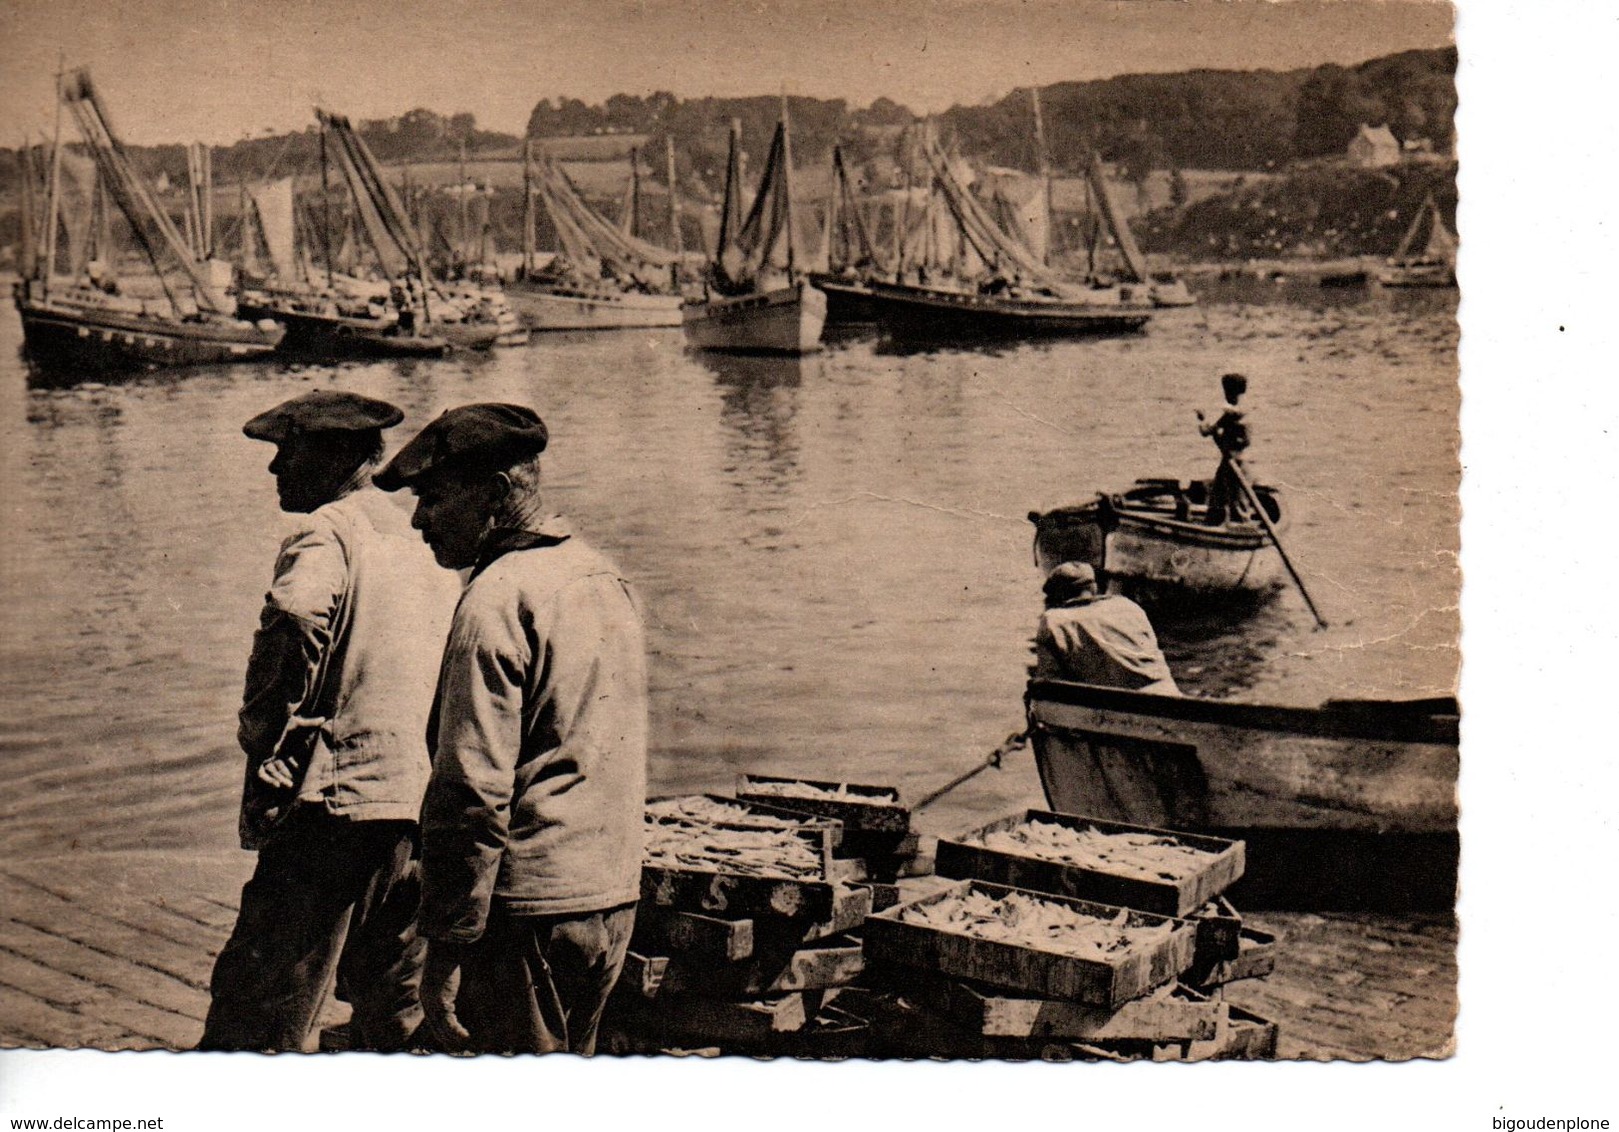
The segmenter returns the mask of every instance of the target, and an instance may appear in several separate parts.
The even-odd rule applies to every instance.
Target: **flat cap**
[[[539,415],[525,406],[502,403],[474,403],[450,409],[428,424],[374,477],[375,485],[390,492],[407,486],[431,472],[449,468],[468,470],[499,470],[545,451],[549,433]]]
[[[250,438],[280,444],[299,433],[378,430],[392,427],[404,419],[402,411],[389,403],[362,395],[338,390],[317,390],[284,402],[248,421],[243,427],[244,434]]]

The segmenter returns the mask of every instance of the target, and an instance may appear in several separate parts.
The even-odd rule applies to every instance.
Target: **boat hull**
[[[765,353],[802,354],[819,350],[827,311],[827,295],[805,281],[789,287],[756,295],[733,297],[713,297],[682,307],[682,325],[688,344],[699,349]]]
[[[1044,298],[1017,298],[875,282],[870,285],[871,300],[882,323],[897,331],[941,336],[1012,337],[1059,337],[1131,333],[1143,329],[1153,316],[1150,307]]]
[[[827,296],[826,324],[830,326],[875,324],[880,320],[880,308],[874,301],[870,287],[863,282],[833,275],[812,275],[811,282]]]
[[[35,360],[58,368],[112,370],[213,364],[261,358],[275,351],[285,332],[280,325],[272,331],[234,320],[207,319],[186,321],[28,299],[20,296],[17,301],[27,351]]]
[[[1038,769],[1051,809],[1111,820],[1239,837],[1250,842],[1248,890],[1272,902],[1321,906],[1448,906],[1454,902],[1457,834],[1458,722],[1454,701],[1425,701],[1415,704],[1343,703],[1312,709],[1206,701],[1052,681],[1031,682],[1026,704]]]
[[[1399,265],[1391,264],[1378,272],[1377,281],[1382,287],[1401,288],[1451,288],[1458,285],[1454,267],[1443,264],[1411,265]]]
[[[599,294],[565,288],[550,288],[520,283],[506,285],[506,298],[525,326],[532,331],[565,331],[679,327],[682,321],[680,296],[641,293]]]
[[[1173,606],[1197,607],[1241,600],[1256,602],[1275,593],[1286,581],[1279,553],[1261,523],[1252,520],[1210,525],[1200,521],[1203,508],[1188,505],[1180,518],[1173,501],[1187,494],[1179,487],[1138,487],[1122,497],[1101,497],[1090,502],[1029,515],[1035,525],[1034,554],[1036,564],[1046,574],[1065,561],[1087,562],[1106,578],[1108,589],[1160,609]],[[1288,515],[1273,489],[1260,487],[1261,498],[1271,505],[1273,524],[1279,532],[1286,529]]]
[[[245,318],[275,320],[287,328],[279,347],[279,352],[306,358],[334,358],[408,356],[438,356],[448,351],[450,345],[442,338],[430,335],[401,334],[392,320],[351,317],[290,309],[277,302],[239,301],[238,312]]]

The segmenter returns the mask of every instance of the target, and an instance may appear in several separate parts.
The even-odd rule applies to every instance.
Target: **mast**
[[[320,124],[319,140],[322,198],[322,239],[328,289],[334,286],[333,277],[329,180],[327,146],[327,126],[323,120]]]
[[[462,262],[463,270],[469,256],[469,204],[467,195],[466,144],[464,137],[459,144],[458,184],[459,220],[459,252]]]
[[[787,97],[784,90],[781,99],[781,122],[783,134],[783,154],[782,187],[785,198],[785,210],[787,233],[787,268],[789,279],[796,281],[797,232],[794,214],[791,175],[793,165]]]
[[[630,152],[630,177],[624,211],[620,226],[622,231],[627,235],[638,238],[640,234],[639,214],[640,210],[639,147],[633,146]]]
[[[63,100],[64,56],[59,53],[59,66],[57,74],[57,94],[51,168],[48,188],[47,225],[45,233],[45,264],[42,276],[43,284],[42,297],[48,297],[50,280],[55,267],[58,217],[60,205],[60,183],[61,121]]]
[[[1043,185],[1046,233],[1042,262],[1049,267],[1054,233],[1053,190],[1038,85],[1031,88],[1031,95],[1039,172]]]
[[[904,174],[904,193],[900,208],[895,210],[895,231],[894,235],[895,255],[895,283],[902,283],[906,261],[906,239],[908,235],[910,204],[913,187],[911,166],[912,162],[910,127],[906,127],[901,143],[901,156]]]
[[[533,202],[532,165],[532,139],[525,137],[523,145],[523,218],[522,247],[524,270],[524,278],[530,277],[534,272],[535,212]]]
[[[676,254],[683,253],[683,237],[680,225],[680,213],[676,182],[676,166],[674,145],[672,134],[667,134],[666,139],[666,160],[669,220],[671,235],[671,245]]]

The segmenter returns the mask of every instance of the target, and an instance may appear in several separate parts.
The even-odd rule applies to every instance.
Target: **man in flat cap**
[[[646,775],[647,685],[644,632],[638,611],[620,572],[542,505],[539,456],[548,443],[545,425],[532,410],[517,405],[477,404],[454,408],[426,426],[376,478],[385,490],[411,486],[417,498],[414,524],[443,567],[472,570],[450,631],[434,704],[433,767],[422,812],[422,932],[431,941],[422,991],[426,1030],[445,1048],[497,1052],[593,1052],[601,1013],[625,959],[639,893]]]
[[[438,568],[410,527],[408,512],[371,484],[383,450],[382,432],[403,418],[394,405],[346,392],[316,391],[286,402],[248,421],[245,435],[278,446],[271,465],[282,510],[299,519],[281,548],[249,660],[237,737],[247,759],[241,818],[242,845],[259,850],[255,873],[244,889],[237,924],[212,973],[212,998],[200,1049],[305,1049],[332,984],[353,1005],[352,1042],[359,1048],[390,1050],[405,1046],[421,1022],[418,987],[425,948],[413,926],[419,892],[414,857],[420,803],[430,768],[425,735],[439,659],[459,588],[455,577]]]
[[[1099,594],[1094,567],[1082,562],[1065,562],[1052,571],[1044,584],[1045,606],[1035,637],[1034,678],[1063,680],[1168,695],[1180,694],[1147,616],[1140,606],[1120,594]]]

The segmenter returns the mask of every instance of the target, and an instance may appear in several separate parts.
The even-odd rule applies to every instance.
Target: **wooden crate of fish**
[[[1127,1040],[1159,1042],[1205,1040],[1216,1038],[1225,1016],[1226,1006],[1185,985],[1170,983],[1114,1009],[1063,1000],[1021,997],[988,985],[914,969],[883,967],[872,971],[874,981],[892,984],[906,997],[975,1034],[987,1038],[1096,1041]]]
[[[842,823],[835,819],[797,811],[785,807],[710,794],[693,794],[651,799],[646,803],[645,812],[648,818],[728,825],[740,828],[780,829],[787,828],[821,832],[829,851],[836,851],[843,840]]]
[[[647,840],[641,877],[641,900],[646,904],[733,919],[766,914],[813,921],[831,918],[836,889],[832,881],[832,859],[821,830],[770,829],[647,818]]]
[[[854,984],[865,967],[860,939],[844,936],[824,940],[781,954],[762,952],[739,962],[717,963],[693,954],[647,955],[632,950],[627,956],[621,983],[647,998],[683,996],[740,1000],[768,998],[810,990],[824,990]]]
[[[1186,916],[1213,900],[1243,874],[1245,849],[1242,842],[1033,809],[1021,815],[1008,817],[954,838],[940,838],[934,863],[938,875],[961,879],[980,879],[1022,888],[1123,906],[1170,916]]]
[[[752,774],[743,774],[739,778],[735,796],[740,800],[763,803],[835,819],[842,823],[846,838],[855,833],[890,833],[903,836],[910,829],[910,811],[900,804],[898,791],[890,787]]]
[[[868,959],[989,984],[1033,998],[1057,999],[1115,1008],[1173,979],[1192,964],[1196,928],[1185,920],[974,880],[961,882],[931,895],[872,916],[863,928]]]
[[[1250,926],[1244,926],[1239,933],[1235,954],[1216,960],[1196,960],[1185,976],[1187,983],[1202,988],[1211,988],[1242,980],[1266,977],[1274,972],[1280,943],[1279,936]]]

